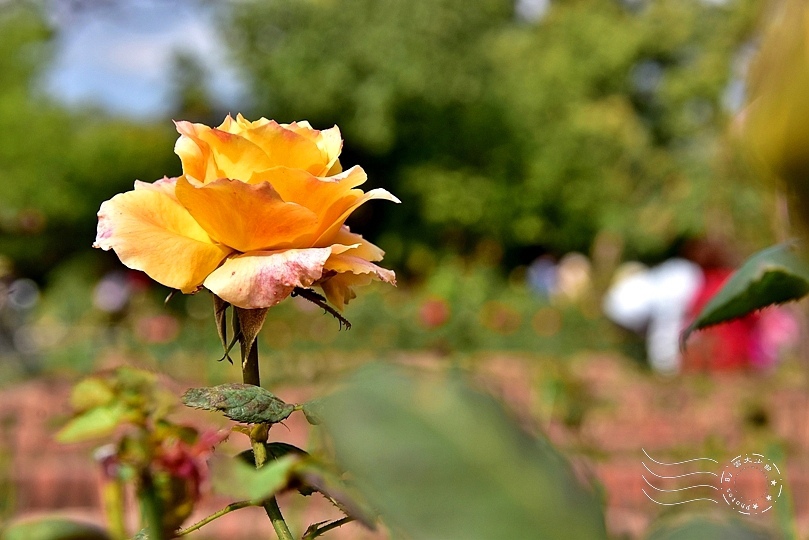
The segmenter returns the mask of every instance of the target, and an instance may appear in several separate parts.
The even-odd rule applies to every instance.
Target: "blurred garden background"
[[[318,129],[338,124],[346,141],[340,161],[366,169],[370,187],[384,187],[401,198],[403,205],[364,205],[348,224],[387,251],[384,266],[397,271],[398,288],[369,287],[344,312],[354,327],[346,332],[315,306],[295,297],[272,309],[260,338],[265,385],[292,396],[307,395],[364,362],[381,359],[436,368],[461,367],[507,404],[526,431],[543,432],[603,490],[608,529],[615,538],[642,538],[659,519],[717,509],[705,502],[671,508],[653,504],[642,493],[641,447],[665,461],[709,456],[723,462],[742,452],[762,452],[784,464],[790,492],[771,514],[749,520],[785,534],[809,534],[809,475],[807,471],[809,379],[800,345],[781,351],[764,366],[742,361],[661,375],[649,367],[645,337],[607,319],[602,308],[605,295],[629,260],[652,268],[674,257],[688,257],[701,266],[732,268],[751,253],[784,237],[778,196],[757,176],[736,140],[745,100],[745,79],[766,4],[763,0],[326,0],[210,2],[203,0],[0,0],[0,431],[0,519],[53,508],[98,509],[92,447],[63,448],[48,439],[65,417],[69,386],[83,375],[124,363],[144,367],[173,377],[179,390],[193,384],[217,384],[238,379],[238,369],[222,361],[208,292],[164,300],[170,291],[121,265],[114,253],[91,249],[100,203],[142,181],[180,174],[172,118],[218,125],[228,113],[288,122],[305,119]],[[694,256],[697,246],[707,247],[712,257]],[[788,311],[797,326],[802,326],[800,311]]]

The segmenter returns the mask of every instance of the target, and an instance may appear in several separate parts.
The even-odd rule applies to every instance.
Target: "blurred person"
[[[681,354],[679,340],[681,333],[720,290],[733,272],[731,259],[725,243],[697,240],[686,245],[684,252],[687,258],[674,258],[650,269],[637,262],[626,263],[619,269],[603,301],[603,309],[609,319],[623,327],[645,336],[648,361],[654,370],[664,374],[699,371],[720,371],[744,369],[765,369],[774,365],[785,349],[797,343],[799,327],[796,319],[784,308],[770,308],[737,320],[707,328],[695,333],[690,337],[686,349]]]
[[[571,302],[579,302],[592,288],[592,266],[588,258],[584,254],[573,252],[563,256],[559,262],[557,269],[557,278],[555,292],[554,296]]]
[[[529,265],[526,275],[527,281],[529,288],[538,294],[544,299],[548,299],[554,296],[557,292],[558,278],[558,267],[552,256],[548,255],[543,255],[538,257]]]
[[[636,262],[624,263],[616,273],[616,277],[603,300],[603,309],[608,318],[623,327],[646,336],[647,357],[652,368],[659,373],[671,375],[680,371],[682,363],[679,347],[679,336],[685,325],[693,299],[702,286],[703,278],[700,267],[687,259],[675,258],[650,269]]]

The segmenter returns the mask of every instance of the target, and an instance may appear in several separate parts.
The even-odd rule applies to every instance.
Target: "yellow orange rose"
[[[318,132],[306,122],[280,124],[263,118],[252,123],[239,115],[235,120],[228,116],[218,128],[186,122],[175,122],[180,136],[174,148],[182,162],[183,176],[148,183],[136,181],[134,190],[120,194],[101,204],[95,248],[113,249],[126,266],[143,271],[157,282],[190,294],[203,286],[232,305],[247,309],[269,308],[289,296],[295,287],[321,287],[330,302],[340,309],[354,296],[353,287],[375,279],[395,284],[395,274],[372,263],[382,259],[384,252],[343,225],[350,214],[369,199],[399,200],[384,189],[374,189],[366,193],[357,188],[368,178],[358,165],[343,172],[338,157],[343,144],[337,127]]]

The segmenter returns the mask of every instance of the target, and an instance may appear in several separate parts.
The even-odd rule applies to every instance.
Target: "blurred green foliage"
[[[760,2],[749,0],[721,3],[692,0],[639,1],[587,0],[552,2],[546,15],[535,23],[519,19],[510,0],[412,0],[283,1],[241,2],[229,8],[230,20],[225,25],[235,58],[249,78],[257,113],[287,120],[307,118],[317,126],[340,125],[346,138],[345,163],[365,166],[374,182],[394,191],[406,203],[394,210],[369,208],[357,218],[374,222],[374,231],[395,266],[425,246],[435,250],[469,251],[484,237],[504,245],[508,262],[525,261],[540,251],[587,251],[595,235],[604,230],[624,238],[629,256],[662,256],[679,238],[717,231],[740,238],[767,235],[762,209],[765,202],[754,187],[739,182],[746,173],[723,141],[729,115],[722,102],[744,43],[749,40]]]
[[[88,250],[95,237],[95,215],[101,202],[122,191],[130,189],[135,179],[150,181],[179,172],[179,166],[172,153],[174,137],[171,124],[152,125],[111,118],[95,110],[70,111],[36,91],[36,85],[52,53],[51,32],[41,11],[30,2],[8,2],[0,6],[0,72],[2,76],[0,87],[0,254],[10,259],[20,274],[40,278],[71,255]]]
[[[580,486],[571,467],[546,439],[532,437],[520,430],[496,401],[468,387],[457,373],[446,376],[417,376],[385,366],[376,365],[364,368],[337,394],[328,398],[324,408],[325,425],[333,439],[338,462],[353,473],[358,487],[376,506],[396,536],[425,539],[563,538],[595,540],[607,537],[602,510],[594,490]]]
[[[251,89],[249,116],[268,116],[284,121],[306,118],[319,128],[339,124],[346,139],[343,162],[365,166],[373,183],[389,188],[406,202],[395,209],[367,204],[351,219],[356,228],[385,247],[389,266],[420,275],[428,274],[437,253],[470,253],[487,240],[501,245],[506,267],[528,262],[541,252],[588,251],[595,236],[604,231],[624,244],[626,257],[656,258],[670,253],[680,239],[709,232],[757,244],[770,239],[764,210],[770,203],[757,187],[743,181],[748,174],[725,139],[729,114],[722,102],[752,31],[760,0],[715,3],[696,0],[622,3],[614,0],[553,1],[541,20],[521,20],[510,0],[482,0],[471,6],[459,0],[272,1],[222,4],[222,32]],[[175,134],[168,120],[138,122],[113,118],[93,109],[70,110],[36,90],[53,52],[54,34],[38,4],[19,1],[0,6],[0,70],[0,251],[20,273],[41,280],[54,267],[93,242],[97,206],[116,193],[129,189],[134,179],[149,181],[179,172],[179,162],[171,152]],[[205,70],[192,58],[179,52],[175,57],[173,82],[175,116],[210,122],[220,120],[210,101]]]

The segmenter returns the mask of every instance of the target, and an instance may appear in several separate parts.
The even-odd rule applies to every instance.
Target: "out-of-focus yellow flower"
[[[787,0],[773,5],[774,11],[764,34],[760,50],[752,66],[748,83],[750,103],[744,113],[744,135],[755,153],[771,171],[786,181],[799,192],[809,193],[809,5],[803,0]]]
[[[234,120],[229,115],[218,128],[186,122],[176,122],[180,136],[174,148],[182,162],[183,175],[177,178],[165,178],[152,183],[136,181],[134,190],[120,194],[101,204],[95,247],[114,250],[126,267],[141,270],[160,283],[190,294],[203,286],[232,305],[250,310],[273,306],[288,296],[295,287],[320,286],[330,302],[340,309],[354,296],[353,287],[376,279],[395,284],[395,274],[372,263],[382,259],[384,252],[343,225],[350,214],[369,199],[399,200],[384,189],[374,189],[366,193],[357,188],[368,178],[358,165],[343,172],[338,157],[343,144],[337,127],[318,132],[306,122],[280,124],[263,118],[251,123],[240,115]]]

